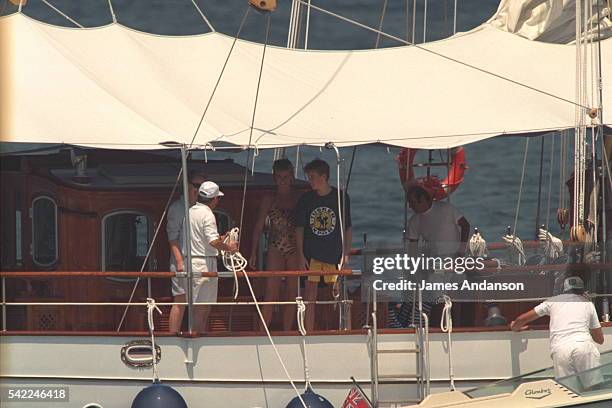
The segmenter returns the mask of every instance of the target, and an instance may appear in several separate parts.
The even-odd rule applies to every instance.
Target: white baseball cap
[[[198,194],[203,197],[208,199],[212,199],[220,196],[224,196],[224,193],[219,190],[219,186],[215,183],[211,181],[203,182],[199,188]]]
[[[583,290],[584,288],[584,283],[582,279],[579,277],[575,276],[573,277],[569,277],[564,280],[563,289],[564,293],[574,289]]]

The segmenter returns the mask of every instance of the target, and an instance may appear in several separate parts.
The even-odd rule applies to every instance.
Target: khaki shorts
[[[192,272],[194,276],[192,289],[194,302],[217,302],[218,278],[214,277],[201,277],[202,272],[217,272],[217,257],[192,257]],[[172,292],[173,296],[183,295],[186,294],[187,283],[188,279],[172,277]],[[176,265],[170,264],[170,270],[176,273]]]
[[[337,265],[333,264],[326,263],[315,259],[311,259],[309,265],[309,271],[338,271]],[[338,275],[325,275],[325,276],[308,276],[308,281],[313,282],[320,282],[321,278],[322,277],[327,284],[334,283],[337,281]]]

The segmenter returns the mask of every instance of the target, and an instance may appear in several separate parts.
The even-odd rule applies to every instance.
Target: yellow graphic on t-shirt
[[[324,236],[328,235],[334,231],[336,224],[336,215],[334,211],[328,207],[318,207],[311,212],[310,217],[309,224],[313,233],[318,236]]]

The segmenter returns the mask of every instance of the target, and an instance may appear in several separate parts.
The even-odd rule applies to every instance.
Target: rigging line
[[[602,156],[604,159],[605,164],[605,168],[603,170],[604,173],[607,174],[610,187],[610,188],[612,192],[612,176],[610,170],[610,165],[607,155],[604,150],[604,154]]]
[[[542,184],[543,172],[544,150],[545,145],[545,141],[544,136],[540,136],[541,140],[540,153],[540,161],[538,189],[537,200],[537,207],[535,229],[535,238],[537,241],[539,234],[540,223],[541,201]]]
[[[296,48],[297,39],[298,23],[301,10],[301,5],[294,0],[292,0],[292,5],[289,24],[288,39],[287,48]]]
[[[383,0],[383,4],[379,21],[378,29],[379,33],[377,33],[377,35],[374,48],[378,48],[379,47],[380,39],[381,35],[380,32],[382,29],[386,13],[388,2],[388,0]]]
[[[602,187],[602,201],[605,209],[606,197],[605,177],[606,173],[610,175],[609,166],[604,167],[603,163],[607,161],[607,152],[605,146],[605,138],[603,124],[603,108],[602,75],[601,50],[601,5],[599,0],[597,0],[597,34],[598,38],[597,59],[597,77],[599,98],[599,121],[598,134],[601,139],[600,143],[601,147],[602,163],[601,185]],[[607,258],[607,250],[606,246],[607,238],[607,220],[606,211],[602,211],[602,235],[601,239],[604,244],[602,247],[602,258],[605,262]],[[606,274],[604,274],[603,279],[604,291],[608,291],[608,283]],[[607,299],[603,299],[606,303],[607,306]]]
[[[348,173],[345,184],[344,191],[348,193],[348,189],[352,172],[354,162],[356,154],[357,146],[353,146],[353,149],[350,163]]]
[[[593,233],[593,239],[596,244],[598,240],[598,229],[599,225],[598,208],[598,199],[597,201],[598,192],[596,168],[596,142],[595,127],[593,124],[591,127],[591,169],[592,181],[593,185],[591,194],[595,194],[594,207],[593,222],[594,226]],[[591,208],[591,202],[589,196],[589,211]],[[605,211],[605,207],[603,210]]]
[[[454,12],[453,31],[453,35],[456,34],[457,30],[457,12],[458,0],[454,0]]]
[[[216,32],[216,31],[206,16],[201,9],[197,4],[195,0],[191,0],[192,3],[204,21],[212,32]]]
[[[414,44],[416,40],[416,13],[417,7],[416,0],[413,0],[412,7],[413,5],[412,14],[412,33],[411,40],[412,44]]]
[[[529,142],[529,138],[526,139],[524,157],[520,183],[517,202],[515,217],[513,227],[512,234],[515,240],[516,238],[516,231],[519,213],[520,211],[520,205],[522,194],[523,184],[526,171],[526,164],[528,153]]]
[[[76,21],[60,10],[54,6],[46,0],[41,0],[42,2],[55,11],[63,17],[75,25],[80,28],[85,28],[84,26],[80,24]]]
[[[296,24],[296,38],[295,40],[296,44],[295,48],[299,47],[299,45],[301,40],[302,32],[302,25],[303,19],[302,10],[303,8],[301,4],[296,5],[298,6],[299,12],[298,18]]]
[[[245,166],[242,200],[240,216],[239,230],[242,231],[242,229],[244,218],[244,211],[245,207],[249,162],[251,158],[251,145],[258,102],[260,88],[266,53],[270,30],[271,20],[271,13],[268,11],[267,16],[265,40],[262,55],[258,78],[251,122],[247,155],[247,159]],[[240,244],[240,236],[238,241]],[[255,159],[253,156],[253,163]]]
[[[117,21],[113,6],[112,5],[112,1],[110,0],[108,0],[109,9],[111,14],[113,23],[117,23]]]
[[[193,145],[196,137],[203,122],[205,116],[212,102],[214,96],[222,78],[232,53],[236,43],[245,23],[249,13],[251,7],[247,6],[246,10],[243,16],[242,20],[235,36],[221,71],[218,77],[214,87],[207,103],[195,131],[189,146],[191,148]]]
[[[308,49],[309,27],[310,23],[310,19],[311,7],[310,9],[311,4],[311,0],[308,0],[307,10],[306,17],[306,23],[304,41],[304,49]]]
[[[427,16],[428,4],[428,0],[424,0],[424,5],[423,24],[423,43],[427,42],[426,41],[427,27]]]
[[[554,164],[554,158],[555,134],[551,139],[550,161],[549,168],[549,179],[548,188],[546,220],[546,230],[549,231],[549,225],[551,205],[552,187],[553,174]]]
[[[322,13],[326,14],[362,28],[379,34],[384,37],[397,41],[403,44],[412,46],[418,49],[447,60],[464,66],[485,74],[489,75],[516,85],[570,104],[585,109],[589,108],[577,102],[555,95],[551,93],[517,81],[503,76],[487,70],[459,60],[429,49],[414,43],[414,39],[412,43],[393,35],[381,31],[351,19],[332,12],[312,4],[310,7]],[[302,4],[306,4],[304,0],[296,0]]]
[[[21,13],[22,11],[22,9],[23,1],[20,0],[18,8],[18,12]]]
[[[405,28],[406,40],[408,40],[409,36],[409,32],[410,28],[408,22],[409,24],[409,0],[406,0],[405,15]]]
[[[294,27],[294,19],[295,9],[296,5],[295,0],[292,0],[291,4],[291,8],[289,18],[289,24],[287,42],[286,48],[292,48],[292,38]]]
[[[181,166],[171,192],[166,203],[163,211],[150,244],[145,257],[140,268],[140,272],[143,272],[148,260],[164,220],[167,214],[168,209],[172,201],[175,192],[182,175],[183,170]],[[119,332],[126,317],[128,309],[131,304],[137,288],[141,279],[142,278],[138,277],[135,283],[128,301],[128,306],[127,304],[125,308],[123,314],[116,331]]]

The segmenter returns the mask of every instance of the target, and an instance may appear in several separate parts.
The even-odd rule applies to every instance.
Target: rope
[[[427,26],[427,16],[428,4],[428,0],[424,0],[424,5],[423,24],[423,40],[424,44],[426,42]]]
[[[237,299],[239,290],[239,281],[237,273],[241,271],[244,271],[248,263],[248,262],[239,252],[235,253],[231,253],[227,251],[221,251],[222,256],[222,260],[223,264],[227,270],[233,272],[234,278],[234,299]],[[228,243],[230,241],[239,241],[239,228],[233,228],[227,235],[225,239],[224,238],[224,243]]]
[[[20,0],[18,8],[18,12],[21,13],[22,9],[23,2],[24,1]]]
[[[457,6],[458,1],[456,0],[454,0],[454,12],[453,29],[453,34],[456,34],[457,30]]]
[[[383,25],[387,7],[388,3],[388,0],[383,0],[383,4],[381,14],[379,21],[378,31],[382,30]],[[377,35],[374,48],[376,49],[379,47],[380,39],[380,32]]]
[[[563,245],[562,241],[558,238],[552,235],[548,230],[540,228],[539,231],[539,239],[543,246],[543,251],[545,255],[549,260],[557,258],[563,254]]]
[[[63,17],[75,25],[80,28],[86,28],[80,24],[76,21],[60,10],[54,6],[46,0],[41,0],[42,2],[55,11]],[[21,12],[21,8],[22,2],[20,2],[19,7],[19,12]]]
[[[310,5],[311,8],[320,12],[365,29],[375,33],[378,33],[382,36],[399,42],[406,45],[411,45],[423,51],[447,60],[464,66],[494,77],[547,96],[563,101],[581,108],[588,109],[588,107],[581,105],[575,101],[564,98],[534,87],[489,71],[448,56],[416,44],[414,42],[410,42],[395,36],[376,29],[348,18],[314,5]],[[303,4],[308,4],[303,0],[296,0]]]
[[[541,141],[540,148],[539,173],[538,183],[537,204],[536,218],[535,227],[535,236],[538,237],[538,230],[540,226],[541,205],[542,193],[542,182],[543,176],[544,158],[544,154],[545,140],[544,135],[540,136]]]
[[[591,195],[595,197],[595,200],[593,200],[593,204],[592,213],[589,211],[589,215],[593,224],[592,232],[593,234],[592,241],[595,245],[598,241],[599,218],[598,215],[598,188],[596,170],[596,147],[595,130],[595,126],[591,126],[591,159],[592,167],[591,165],[592,183],[592,190]],[[605,211],[605,207],[603,210]],[[602,152],[604,154],[606,153]]]
[[[214,32],[216,31],[201,9],[194,0],[190,0],[204,21],[211,31]]]
[[[310,9],[311,4],[311,0],[308,0],[307,10],[306,19],[306,23],[304,41],[304,49],[308,49],[309,27],[310,21],[310,17],[311,7]]]
[[[251,153],[251,146],[258,101],[261,82],[265,58],[269,37],[271,21],[271,13],[267,13],[265,40],[263,49],[257,84],[252,116],[249,137],[247,160],[245,168],[243,186],[242,199],[240,217],[239,230],[242,231],[246,198],[246,194],[248,177],[248,166]]]
[[[549,228],[549,224],[551,207],[552,187],[553,172],[554,160],[554,154],[555,136],[553,135],[551,142],[550,158],[549,173],[548,191],[547,196],[546,218],[545,225],[548,230]]]
[[[526,138],[525,148],[521,178],[520,182],[516,209],[514,222],[512,232],[512,236],[516,236],[516,231],[519,213],[520,211],[520,206],[522,194],[523,185],[526,169],[526,164],[528,152],[529,142],[529,138]]]
[[[482,238],[481,234],[476,230],[470,239],[468,243],[468,249],[471,256],[476,257],[486,257],[488,254],[487,245],[486,241]]]
[[[273,340],[262,313],[259,304],[248,275],[245,270],[248,262],[246,260],[239,252],[229,253],[221,250],[223,258],[223,263],[226,268],[234,273],[235,278],[237,281],[237,273],[242,272],[251,294],[256,309],[269,340],[286,375],[304,408],[308,408],[302,397],[296,387]],[[232,237],[237,237],[239,233],[238,228],[233,228],[223,242],[227,242]],[[237,292],[237,285],[235,291],[235,297]]]
[[[111,0],[108,0],[108,2],[109,8],[113,23],[117,23],[116,15],[115,15]]]
[[[517,257],[517,262],[519,266],[525,265],[526,261],[526,257],[523,246],[522,241],[517,236],[513,235],[506,235],[501,237],[508,246],[509,251],[511,256]]]
[[[446,295],[442,295],[442,300],[444,304],[440,326],[441,331],[448,334],[448,353],[449,371],[449,375],[451,391],[455,391],[456,390],[454,382],[454,369],[452,359],[452,332],[453,328],[452,317],[452,302],[450,297]]]
[[[413,5],[412,14],[412,30],[411,43],[414,44],[415,44],[416,38],[416,9],[417,3],[416,5],[416,0],[413,0],[412,7]]]
[[[222,78],[233,50],[241,32],[248,16],[250,9],[248,5],[244,14],[241,22],[233,41],[221,71],[213,89],[208,101],[202,114],[191,141],[190,143],[190,147],[193,146],[196,137],[203,122],[205,116],[210,106],[214,96]]]
[[[157,311],[161,315],[162,313],[155,303],[155,300],[152,298],[147,298],[147,318],[149,329],[151,336],[152,359],[153,377],[153,382],[159,382],[159,376],[157,368],[155,339],[154,334],[154,326],[153,311]]]
[[[297,308],[297,322],[299,331],[302,336],[302,349],[303,361],[305,384],[305,390],[311,387],[307,356],[306,345],[306,336],[307,332],[305,328],[305,318],[306,306],[303,301],[301,296],[296,298]]]
[[[585,145],[585,138],[584,115],[581,107],[575,106],[575,125],[574,148],[574,202],[573,224],[574,228],[583,225],[584,219],[584,208],[585,160],[586,156]],[[576,0],[576,16],[575,20],[576,38],[576,72],[575,92],[576,102],[579,104],[585,100],[586,94],[586,53],[586,45],[582,46],[585,39],[582,35],[582,21],[583,15],[581,2]],[[584,12],[586,18],[586,7]]]
[[[287,48],[296,48],[297,38],[299,29],[298,27],[300,16],[301,9],[299,4],[296,0],[292,0],[292,3],[290,16],[288,36],[287,43]]]

